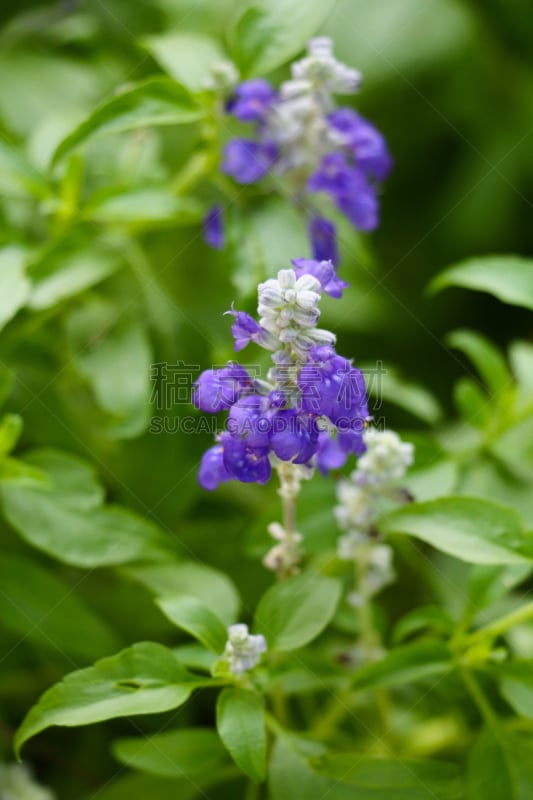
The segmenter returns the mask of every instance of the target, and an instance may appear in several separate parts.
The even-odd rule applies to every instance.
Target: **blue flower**
[[[201,374],[195,384],[192,400],[194,405],[202,411],[210,413],[216,413],[229,408],[236,403],[243,394],[252,390],[254,385],[253,380],[244,367],[230,363],[227,367],[220,369],[208,369]]]
[[[277,97],[277,93],[270,83],[264,79],[253,79],[241,83],[235,88],[234,93],[226,105],[226,111],[234,116],[242,122],[262,122],[273,103]]]
[[[267,141],[258,141],[238,138],[231,141],[225,146],[221,170],[232,177],[240,184],[251,184],[260,180],[269,171],[277,156],[277,149],[274,143]]]
[[[352,431],[362,433],[368,414],[368,409],[364,377],[361,371],[353,366],[350,360],[336,354],[332,346],[318,346],[311,350],[307,362],[298,375],[298,385],[301,391],[302,408],[311,413],[324,415],[344,432]]]
[[[208,491],[212,491],[217,488],[220,483],[230,480],[232,476],[228,471],[224,465],[223,456],[223,445],[219,443],[206,451],[202,458],[198,476],[198,480],[201,486]]]
[[[318,216],[313,216],[308,225],[308,230],[312,248],[313,258],[319,261],[331,261],[333,265],[337,266],[339,259],[336,237],[336,229],[334,224],[325,218]]]
[[[222,207],[219,205],[213,205],[209,210],[204,218],[203,225],[203,239],[209,246],[215,249],[222,249],[224,245],[224,232],[222,212]]]
[[[235,351],[237,352],[243,349],[252,341],[268,349],[275,349],[275,341],[269,332],[265,329],[252,317],[248,313],[241,311],[235,311],[233,308],[225,313],[235,316],[235,321],[231,328],[232,335],[235,341]]]
[[[307,187],[310,192],[326,192],[331,196],[339,210],[345,214],[354,226],[363,231],[370,231],[378,227],[378,202],[375,188],[361,170],[356,167],[350,165],[346,155],[342,153],[332,153],[323,157],[318,169],[309,178]]]
[[[291,461],[296,464],[307,464],[316,452],[318,440],[318,430],[315,417],[297,409],[291,408],[278,411],[272,421],[272,430],[270,434],[270,445],[274,453],[281,459],[285,461]]]
[[[356,167],[363,172],[366,176],[380,180],[384,180],[388,175],[392,166],[392,160],[383,135],[369,122],[350,108],[339,108],[328,116],[328,120],[332,129],[340,134],[340,140],[350,151],[353,156]]]
[[[221,437],[223,452],[223,464],[231,477],[244,483],[256,483],[263,484],[269,481],[271,474],[271,466],[268,447],[258,448],[249,447],[245,439],[235,437],[228,433],[223,433]]]

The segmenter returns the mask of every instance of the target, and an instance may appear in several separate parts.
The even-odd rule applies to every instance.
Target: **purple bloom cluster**
[[[278,175],[290,173],[299,199],[306,197],[306,207],[310,208],[308,229],[314,258],[338,263],[335,225],[313,209],[312,194],[326,193],[341,213],[359,230],[371,231],[379,225],[378,183],[387,177],[392,163],[384,137],[372,124],[349,107],[334,108],[333,93],[354,93],[358,88],[359,74],[334,59],[330,40],[318,39],[310,41],[308,56],[292,65],[293,79],[282,83],[278,92],[265,80],[257,79],[240,82],[226,105],[226,111],[241,122],[255,125],[253,137],[231,139],[223,153],[222,170],[240,184],[256,183],[269,173]]]
[[[328,343],[314,344],[311,333],[320,313],[315,307],[321,290],[339,296],[339,282],[330,263],[297,258],[294,270],[281,270],[277,280],[272,279],[259,286],[259,310],[264,315],[259,323],[246,312],[231,310],[234,320],[232,327],[236,350],[240,350],[252,341],[273,352],[274,367],[269,374],[269,381],[256,381],[243,366],[230,362],[225,368],[205,370],[196,383],[193,398],[194,406],[207,413],[228,412],[225,429],[218,437],[217,444],[204,453],[198,479],[205,489],[214,490],[220,483],[231,479],[262,484],[269,480],[274,460],[318,467],[323,472],[342,467],[350,454],[360,455],[365,449],[362,434],[369,414],[363,375],[350,361],[336,353],[329,332],[315,329],[315,339]]]

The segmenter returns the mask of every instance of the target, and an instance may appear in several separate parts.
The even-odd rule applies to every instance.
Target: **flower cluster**
[[[317,466],[323,472],[343,466],[350,453],[361,455],[365,448],[362,435],[368,414],[363,374],[350,361],[335,352],[335,334],[317,327],[320,314],[318,304],[323,291],[339,297],[342,287],[332,263],[298,259],[293,262],[294,268],[281,270],[275,278],[268,280],[258,286],[258,321],[244,311],[228,311],[234,318],[232,329],[236,350],[241,350],[251,341],[271,352],[273,365],[264,381],[256,379],[241,365],[231,362],[221,369],[210,369],[203,372],[195,385],[193,402],[202,411],[210,413],[228,411],[226,429],[219,435],[217,444],[204,454],[199,475],[200,484],[210,491],[229,479],[262,484],[269,480],[273,464],[288,462],[297,465]]]
[[[358,591],[349,595],[349,602],[356,607],[377,593],[394,579],[391,548],[377,539],[373,525],[383,500],[399,500],[405,497],[398,492],[398,485],[413,460],[414,449],[411,443],[402,442],[399,436],[393,431],[380,431],[370,428],[364,432],[364,441],[366,448],[349,480],[341,480],[336,488],[339,505],[334,509],[340,527],[347,532],[338,539],[338,555],[340,559],[354,561],[358,567]]]
[[[229,670],[235,675],[239,676],[256,666],[267,649],[266,639],[261,635],[253,635],[249,634],[247,625],[240,623],[228,627],[228,640],[225,647],[223,658],[229,665]]]
[[[319,38],[310,41],[307,56],[291,65],[292,79],[283,82],[277,90],[265,79],[247,80],[237,85],[226,105],[226,111],[241,122],[254,125],[253,138],[233,138],[225,147],[221,169],[240,184],[254,184],[268,174],[284,175],[290,182],[294,197],[308,209],[308,224],[314,259],[337,262],[336,232],[333,223],[321,216],[312,197],[319,192],[328,195],[340,212],[359,230],[370,231],[378,226],[378,183],[386,178],[391,168],[391,160],[384,138],[374,126],[351,108],[335,106],[334,94],[355,94],[360,84],[360,74],[339,62],[333,55],[331,39]]]

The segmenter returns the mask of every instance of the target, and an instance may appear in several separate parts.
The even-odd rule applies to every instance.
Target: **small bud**
[[[238,676],[242,675],[244,672],[254,668],[259,662],[263,653],[267,651],[267,646],[265,638],[261,635],[253,635],[249,634],[247,625],[242,623],[233,625],[228,628],[228,639],[223,656],[229,664],[229,668],[232,673]]]

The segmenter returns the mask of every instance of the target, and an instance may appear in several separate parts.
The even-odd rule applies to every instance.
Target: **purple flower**
[[[366,450],[361,429],[352,431],[338,432],[336,438],[327,432],[321,432],[319,435],[316,459],[316,463],[319,470],[322,474],[326,475],[329,470],[342,468],[346,462],[350,454],[360,455]]]
[[[350,433],[362,433],[364,423],[368,416],[368,410],[364,378],[361,371],[353,367],[350,361],[336,354],[332,346],[319,346],[312,349],[307,362],[302,369],[298,377],[298,384],[302,394],[301,402],[302,408],[308,412],[325,416],[343,432]]]
[[[235,437],[228,433],[224,433],[221,437],[223,449],[223,463],[231,477],[245,483],[256,482],[260,484],[266,483],[271,475],[271,467],[268,448],[253,448],[248,445],[245,439]]]
[[[226,111],[234,116],[243,122],[262,122],[273,103],[277,98],[277,93],[268,81],[263,79],[254,79],[243,82],[236,87],[233,97],[226,103]]]
[[[225,313],[235,316],[235,321],[232,326],[231,330],[235,343],[235,351],[239,351],[243,349],[252,341],[263,346],[267,346],[272,337],[253,317],[247,313],[242,311],[235,311],[233,308]]]
[[[272,430],[270,436],[270,444],[275,454],[284,461],[291,461],[297,464],[303,464],[308,462],[316,451],[318,439],[318,431],[315,417],[304,412],[291,408],[278,411],[272,421]]]
[[[309,222],[308,229],[314,259],[318,261],[331,261],[333,265],[337,265],[339,260],[336,237],[336,229],[333,223],[324,218],[315,215]]]
[[[228,416],[227,427],[232,436],[244,438],[247,446],[253,448],[269,448],[269,436],[272,426],[272,416],[275,411],[271,406],[268,398],[257,395],[246,395],[233,405]]]
[[[203,239],[209,246],[215,249],[221,249],[224,245],[224,233],[222,211],[221,205],[213,205],[209,210],[203,220]]]
[[[266,141],[257,141],[242,139],[234,139],[227,144],[224,150],[222,166],[222,171],[232,177],[240,184],[251,184],[256,182],[264,176],[277,158],[278,152],[276,147],[273,143]]]
[[[363,231],[369,231],[375,229],[378,224],[378,203],[375,189],[362,172],[348,163],[346,156],[340,153],[332,153],[323,157],[319,167],[311,176],[308,181],[308,190],[312,192],[326,192],[331,196],[339,210],[343,212],[354,226]]]
[[[202,458],[198,476],[198,480],[202,488],[211,491],[217,488],[220,483],[230,480],[232,476],[228,471],[224,465],[223,458],[223,445],[217,444],[205,452]]]
[[[192,400],[193,404],[202,411],[210,413],[217,413],[234,405],[244,393],[251,390],[254,384],[252,378],[242,366],[230,363],[227,367],[220,369],[208,369],[201,374],[195,384]]]
[[[304,258],[295,259],[291,262],[296,268],[295,272],[298,278],[305,274],[309,274],[317,278],[325,292],[332,297],[341,299],[343,290],[349,286],[346,282],[339,278],[331,261],[327,260],[318,261]]]
[[[328,119],[332,128],[339,133],[344,140],[345,145],[349,148],[355,159],[355,166],[364,172],[368,176],[383,181],[388,175],[392,166],[392,160],[383,135],[369,122],[351,109],[347,108],[340,108],[329,115]]]

